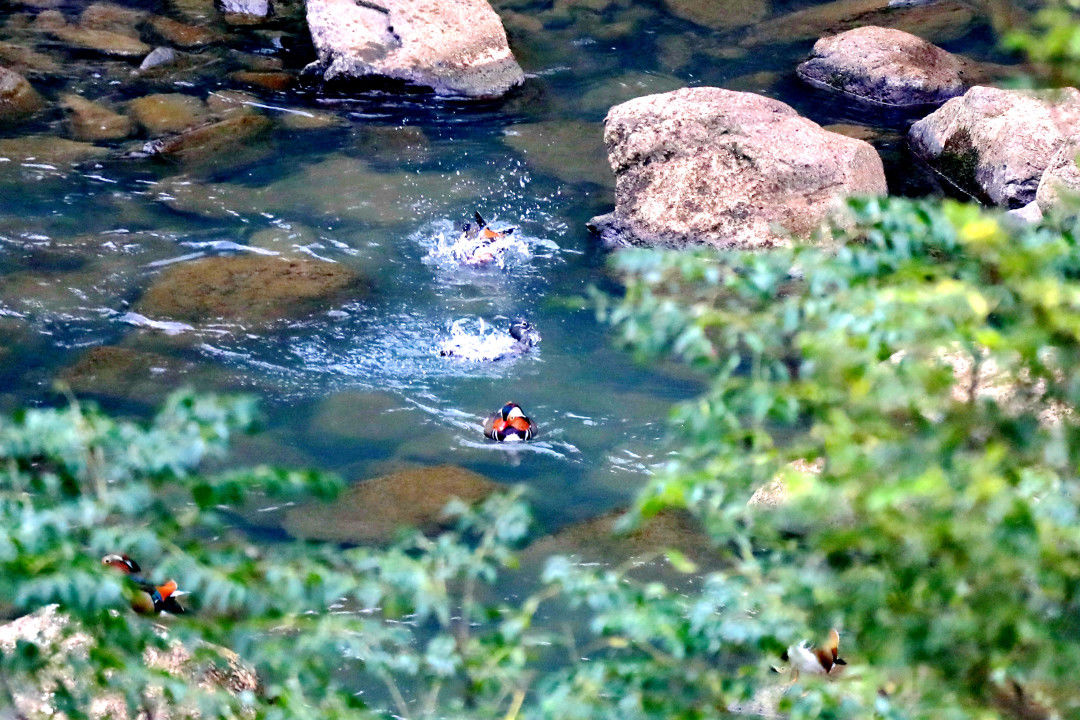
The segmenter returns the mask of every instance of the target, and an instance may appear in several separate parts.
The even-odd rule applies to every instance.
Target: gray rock
[[[1063,144],[1051,160],[1039,183],[1036,194],[1036,204],[1042,212],[1047,213],[1063,204],[1070,204],[1076,208],[1080,199],[1080,171],[1077,160],[1080,155],[1080,135]],[[1076,128],[1079,133],[1080,128]]]
[[[900,30],[872,26],[858,28],[820,39],[815,43],[811,57],[797,67],[799,78],[813,85],[842,92],[869,102],[895,106],[938,104],[963,93],[962,63],[959,58],[916,36]]]
[[[270,13],[270,4],[269,0],[218,0],[217,5],[219,11],[225,14],[236,15],[241,15],[259,18],[266,18]]]
[[[177,58],[177,53],[173,48],[160,46],[153,49],[143,60],[139,67],[139,71],[144,71],[153,68],[174,63]]]
[[[758,95],[708,87],[692,88],[638,98],[612,108],[605,121],[604,137],[610,164],[616,175],[616,205],[614,213],[594,219],[590,225],[608,245],[642,244],[680,247],[692,244],[706,244],[721,248],[757,249],[786,244],[790,235],[807,236],[817,229],[840,198],[849,194],[884,194],[887,189],[881,160],[869,143],[826,131],[784,103]]]
[[[1040,222],[1043,218],[1043,213],[1038,203],[1034,201],[1023,207],[1011,210],[1005,213],[1005,222],[1015,227],[1019,228]]]
[[[955,186],[977,197],[998,205],[1014,208],[1022,207],[1034,200],[1041,177],[1058,151],[1070,136],[1080,133],[1080,92],[1071,87],[1058,91],[1020,91],[978,86],[967,91],[963,96],[951,99],[935,112],[913,124],[909,132],[909,140],[912,150]]]
[[[437,94],[482,97],[500,96],[525,79],[508,46],[505,31],[498,16],[485,0],[306,0],[307,22],[319,60],[315,67],[326,81],[346,81],[374,75],[401,80],[433,88]]]

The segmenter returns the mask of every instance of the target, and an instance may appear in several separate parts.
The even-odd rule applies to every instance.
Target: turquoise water
[[[454,463],[502,482],[527,484],[542,527],[554,529],[624,504],[666,455],[670,405],[700,393],[700,380],[679,367],[643,367],[617,348],[584,299],[590,287],[615,288],[584,225],[588,217],[610,210],[614,193],[602,146],[602,120],[608,106],[635,96],[687,85],[715,85],[772,94],[818,122],[860,124],[883,153],[894,193],[921,194],[938,191],[907,157],[901,137],[909,118],[849,104],[801,86],[792,72],[813,41],[780,36],[750,48],[738,45],[747,29],[711,30],[675,16],[658,3],[562,3],[519,1],[502,4],[513,47],[529,77],[528,85],[502,102],[464,103],[374,89],[353,97],[325,98],[306,90],[255,93],[276,126],[269,136],[194,168],[122,157],[142,140],[100,143],[107,153],[74,171],[50,162],[0,162],[0,398],[3,408],[57,402],[56,378],[111,409],[143,415],[173,386],[248,392],[260,396],[267,420],[264,434],[240,441],[234,460],[321,467],[357,481],[402,464]],[[371,280],[372,292],[300,322],[263,330],[213,325],[172,335],[133,324],[127,314],[165,266],[212,254],[246,252],[239,246],[309,254],[347,265]],[[53,41],[33,40],[34,47],[67,63],[61,71],[33,81],[48,99],[72,88],[117,104],[150,92],[179,92],[200,98],[233,84],[214,67],[156,80],[132,79],[130,63],[73,55]],[[516,225],[537,252],[504,271],[455,270],[424,259],[435,238],[468,219],[475,208],[497,225]],[[467,364],[438,356],[436,346],[456,319],[477,318],[501,325],[518,316],[532,320],[544,338],[537,352],[497,363]],[[269,30],[231,30],[222,46],[301,67],[308,51],[295,25],[281,20]],[[540,441],[513,451],[483,441],[479,420],[508,400],[520,402],[540,427]],[[927,32],[948,49],[998,61],[989,20],[976,5],[968,21]],[[95,346],[116,346],[150,359],[142,370],[89,378],[71,369]],[[50,112],[31,125],[0,131],[0,137],[65,134],[60,112]],[[0,5],[6,19],[0,38],[24,38],[21,6]],[[288,126],[286,117],[318,114],[334,126],[303,130]],[[762,22],[812,4],[777,2]],[[213,48],[202,52],[227,69],[231,54]],[[177,7],[142,5],[180,18]],[[62,9],[72,17],[84,6],[73,2]]]

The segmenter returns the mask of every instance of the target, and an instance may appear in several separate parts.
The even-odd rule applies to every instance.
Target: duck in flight
[[[178,590],[177,583],[171,579],[160,585],[156,585],[143,577],[141,568],[137,562],[125,554],[107,554],[102,559],[102,564],[124,574],[130,583],[129,593],[132,609],[139,614],[158,614],[165,612],[172,614],[182,614],[186,612],[177,598],[185,593]]]

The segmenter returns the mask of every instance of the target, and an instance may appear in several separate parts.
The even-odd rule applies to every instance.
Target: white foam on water
[[[500,328],[490,325],[481,318],[462,318],[452,322],[447,337],[438,342],[436,349],[439,355],[452,361],[467,362],[491,362],[505,359],[522,354],[527,349],[510,335],[508,328]],[[539,341],[538,334],[535,341]]]

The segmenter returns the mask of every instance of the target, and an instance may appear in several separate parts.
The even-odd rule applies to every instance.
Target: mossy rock
[[[642,521],[638,527],[628,532],[618,532],[617,523],[627,511],[619,509],[566,527],[531,544],[522,554],[522,565],[541,564],[552,555],[568,555],[581,562],[595,562],[613,566],[620,565],[632,560],[650,557],[669,549],[675,549],[683,553],[690,560],[699,564],[714,564],[719,558],[711,540],[694,518],[685,512],[668,510]]]
[[[299,318],[316,311],[328,309],[358,294],[366,294],[368,285],[356,272],[341,264],[306,258],[284,258],[260,255],[240,255],[228,257],[213,257],[172,265],[150,286],[138,303],[138,311],[155,319],[166,318],[194,323],[220,321],[239,323],[248,327],[264,327],[280,320]]]
[[[207,117],[207,109],[205,103],[199,98],[179,93],[163,93],[144,96],[133,100],[129,104],[131,113],[138,124],[151,136],[179,132],[198,124]]]
[[[181,384],[193,368],[191,364],[164,355],[115,346],[99,346],[88,349],[70,366],[61,371],[58,379],[66,384],[77,394],[128,400],[146,404],[155,404],[163,400],[170,390]]]
[[[0,126],[22,122],[44,107],[44,101],[25,78],[12,71],[0,66]]]
[[[70,134],[77,140],[94,141],[124,139],[131,133],[133,124],[130,118],[115,112],[101,103],[88,100],[76,94],[71,93],[61,96],[62,103],[68,114],[67,121]]]
[[[417,528],[428,532],[435,531],[444,526],[443,510],[450,501],[456,498],[468,503],[478,502],[499,489],[500,485],[477,473],[452,465],[440,465],[403,470],[365,481],[351,487],[330,504],[310,504],[291,509],[286,515],[285,529],[296,537],[340,542],[381,543],[390,541],[401,528]]]
[[[763,19],[770,11],[770,0],[665,0],[665,4],[672,14],[696,24],[715,29],[725,30],[751,25]]]
[[[187,163],[198,163],[206,161],[214,161],[218,170],[222,166],[217,160],[237,158],[244,162],[250,153],[245,151],[237,154],[239,150],[252,151],[247,142],[268,131],[272,125],[269,119],[262,115],[254,112],[238,112],[216,122],[189,129],[177,136],[166,140],[157,148],[157,154],[162,157],[181,161]]]

